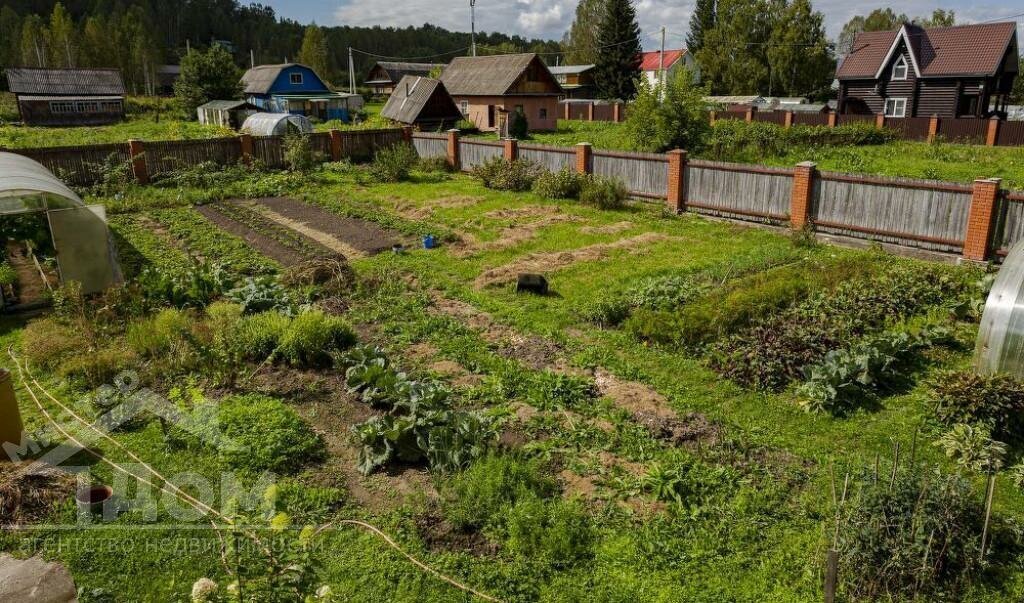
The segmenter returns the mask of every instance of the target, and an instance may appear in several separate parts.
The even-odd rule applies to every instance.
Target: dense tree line
[[[140,94],[151,88],[156,66],[165,63],[178,63],[187,47],[205,48],[215,41],[227,42],[237,64],[248,67],[251,51],[257,63],[275,63],[298,58],[308,26],[289,19],[279,18],[272,8],[258,4],[243,4],[236,0],[65,0],[61,3],[41,0],[5,0],[0,11],[0,69],[8,66],[89,67],[121,67],[129,90]],[[470,46],[470,33],[452,32],[426,23],[419,27],[322,27],[320,39],[311,40],[305,55],[326,49],[326,78],[336,82],[347,82],[348,46],[370,53],[392,57],[426,57],[443,54],[436,60],[444,62]],[[495,33],[478,33],[477,40],[482,52],[531,51],[545,53],[545,58],[553,62],[561,48],[560,43]],[[356,52],[355,61],[357,80],[361,80],[376,58]]]

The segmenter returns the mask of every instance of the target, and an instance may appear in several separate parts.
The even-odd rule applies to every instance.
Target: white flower
[[[332,590],[329,585],[323,585],[317,589],[316,593],[316,597],[320,599],[327,599],[333,594]]]
[[[210,600],[211,596],[216,595],[219,586],[213,581],[205,577],[196,581],[192,588],[191,597],[192,603],[204,603]]]

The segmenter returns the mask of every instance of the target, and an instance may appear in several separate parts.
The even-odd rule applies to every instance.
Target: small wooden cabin
[[[90,126],[110,124],[125,119],[125,90],[120,71],[115,69],[60,69],[12,68],[6,70],[9,89],[15,96],[22,123],[34,126]]]
[[[364,84],[369,87],[374,95],[391,95],[401,80],[406,76],[430,77],[431,73],[444,67],[444,64],[401,62],[389,62],[383,61],[375,64],[369,72]]]
[[[447,129],[453,127],[462,118],[462,114],[442,82],[432,78],[407,75],[399,81],[381,112],[381,116],[403,124],[417,126],[424,130]]]

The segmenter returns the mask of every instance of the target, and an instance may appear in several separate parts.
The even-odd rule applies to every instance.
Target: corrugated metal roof
[[[468,57],[456,57],[444,70],[440,79],[452,96],[504,95],[521,76],[533,60],[537,59],[537,55],[533,53]]]
[[[439,102],[448,104],[448,116],[430,116],[434,119],[445,119],[458,120],[463,116],[442,82],[433,78],[413,76],[405,76],[397,85],[381,112],[383,117],[406,124],[413,124],[419,120],[424,109],[433,98],[442,97]]]
[[[124,96],[125,90],[120,71],[116,69],[57,69],[11,68],[6,71],[10,91],[18,95],[33,95],[44,96],[51,95],[74,96],[105,95],[110,96]]]
[[[376,83],[380,84],[397,82],[408,75],[428,77],[432,71],[438,68],[443,68],[445,64],[433,63],[391,62],[377,62],[371,72],[379,67],[388,73],[390,79],[386,80],[378,80],[366,81],[367,84]]]
[[[198,107],[198,109],[217,110],[229,110],[239,108],[248,107],[257,108],[244,100],[212,100]]]
[[[640,71],[658,71],[662,63],[660,50],[651,52],[643,52],[640,56]],[[665,70],[669,68],[683,57],[687,53],[687,49],[677,49],[675,50],[666,50],[664,53],[664,64]]]
[[[585,65],[573,65],[551,66],[548,67],[549,71],[554,75],[566,75],[583,73],[594,68],[596,66],[592,64],[587,64]]]
[[[874,79],[898,37],[905,31],[922,77],[988,76],[996,74],[1009,47],[1016,35],[1016,24],[1011,22],[1000,22],[925,29],[910,25],[895,31],[859,33],[854,40],[851,52],[844,58],[837,72],[838,79]]]

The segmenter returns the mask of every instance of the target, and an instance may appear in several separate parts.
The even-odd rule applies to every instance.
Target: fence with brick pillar
[[[804,228],[809,224],[814,192],[814,181],[817,165],[813,162],[802,162],[797,165],[794,171],[790,209],[790,224],[793,229],[798,230]]]
[[[667,210],[673,213],[681,213],[685,210],[684,205],[686,183],[685,181],[687,157],[686,151],[676,149],[668,152],[668,171]]]
[[[971,199],[963,248],[963,257],[970,260],[979,261],[985,261],[989,259],[992,245],[992,236],[995,228],[997,202],[1000,195],[1000,179],[995,179],[975,180]]]
[[[592,147],[590,143],[584,143],[586,142],[575,145],[576,159],[575,164],[577,173],[583,174],[587,174],[591,173],[592,159]]]
[[[129,155],[132,174],[136,181],[142,184],[149,183],[149,176],[147,164],[145,148],[143,142],[140,140],[133,139],[128,141]]]
[[[516,161],[519,157],[518,140],[512,138],[503,140],[503,156],[506,161]]]
[[[447,143],[447,158],[449,166],[455,171],[461,171],[460,151],[459,130],[455,129],[448,130]]]
[[[239,137],[239,141],[241,160],[248,165],[253,162],[253,140],[251,135],[247,134],[241,134]]]

